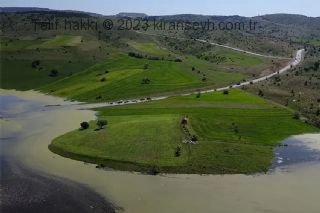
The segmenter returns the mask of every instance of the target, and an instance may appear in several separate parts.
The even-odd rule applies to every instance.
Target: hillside
[[[186,14],[169,16],[145,17],[143,21],[150,18],[151,22],[147,29],[119,29],[127,22],[133,21],[125,17],[138,17],[146,14],[126,13],[105,17],[84,12],[32,9],[10,9],[1,13],[1,89],[35,90],[72,101],[105,104],[103,108],[95,109],[99,112],[98,121],[84,121],[71,132],[57,138],[49,146],[50,150],[63,156],[96,164],[99,168],[105,166],[121,170],[139,171],[154,174],[161,172],[180,173],[201,173],[210,174],[267,172],[273,157],[273,149],[282,140],[291,135],[319,131],[307,123],[318,125],[319,98],[315,99],[319,92],[319,81],[317,61],[319,57],[319,29],[313,26],[319,19],[292,15],[271,15],[249,18],[238,16],[207,16]],[[213,30],[197,29],[186,30],[165,28],[159,30],[156,26],[167,23],[191,25],[185,22],[237,23],[242,22],[249,24],[251,19],[259,21],[256,29]],[[307,51],[305,64],[295,67],[292,63],[298,49],[303,48]],[[253,84],[253,80],[277,73],[285,66],[289,68],[292,64],[290,72],[272,77],[257,84]],[[283,105],[283,94],[287,94],[287,103],[284,107],[263,98],[272,99]],[[300,83],[304,81],[306,98],[300,98]],[[240,86],[242,81],[249,84],[239,89],[232,89],[232,85]],[[294,95],[289,98],[288,89],[294,89]],[[216,92],[201,95],[203,90]],[[155,100],[160,95],[163,100]],[[35,29],[34,20],[38,21]]]

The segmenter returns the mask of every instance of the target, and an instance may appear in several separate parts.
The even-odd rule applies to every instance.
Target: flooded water
[[[304,135],[291,137],[283,141],[281,146],[275,148],[274,151],[275,157],[273,161],[272,168],[283,166],[293,165],[298,163],[311,162],[320,162],[320,144],[319,142],[320,138],[320,134],[306,134]]]
[[[296,155],[301,156],[318,153],[320,149],[320,134],[316,134],[293,137],[284,142],[290,144],[274,150],[278,155],[276,161],[279,165],[274,164],[274,169],[267,174],[251,175],[171,175],[151,176],[119,171],[107,171],[98,169],[93,165],[64,158],[50,152],[47,147],[51,140],[55,137],[71,130],[78,128],[80,121],[95,119],[95,112],[88,110],[78,110],[67,102],[67,106],[45,107],[45,105],[56,104],[64,105],[63,100],[34,92],[19,92],[3,90],[4,96],[14,96],[25,100],[17,105],[17,101],[12,101],[13,105],[4,109],[11,109],[1,116],[6,117],[4,125],[4,132],[11,131],[20,135],[15,144],[3,151],[13,158],[19,160],[26,167],[38,172],[65,178],[85,185],[97,192],[117,205],[123,208],[124,212],[136,213],[151,212],[170,212],[174,213],[203,212],[280,212],[296,213],[307,212],[319,212],[320,206],[320,163],[319,158],[313,157],[303,161],[297,160],[292,160],[288,163]],[[290,148],[291,141],[296,141],[297,144],[303,143],[304,150],[314,150],[302,153],[286,152],[280,149]],[[7,99],[9,106],[12,99]],[[30,110],[22,110],[29,107]]]

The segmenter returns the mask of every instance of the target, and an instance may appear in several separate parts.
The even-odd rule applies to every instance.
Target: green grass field
[[[172,54],[171,52],[165,49],[161,48],[155,43],[148,42],[146,43],[132,41],[128,41],[129,45],[133,47],[134,49],[144,53],[148,53],[154,55],[163,56],[167,56],[168,54]]]
[[[11,60],[7,60],[1,59],[1,70],[8,70],[8,72],[2,73],[1,80],[1,88],[13,88],[21,90],[25,90],[32,89],[43,86],[55,81],[69,76],[81,71],[87,67],[89,67],[94,63],[91,61],[73,61],[73,63],[69,63],[68,61],[59,59],[47,60],[41,60],[42,71],[31,67],[32,60],[17,59]],[[55,69],[59,71],[59,75],[56,77],[50,77],[49,74],[52,69]],[[11,86],[14,85],[14,87]]]
[[[194,96],[177,97],[163,100],[125,106],[100,108],[99,119],[106,119],[109,123],[105,129],[96,131],[95,121],[90,122],[90,128],[86,130],[76,130],[54,139],[49,148],[58,154],[75,159],[108,166],[120,170],[125,170],[147,172],[152,168],[157,168],[160,172],[179,173],[250,173],[267,171],[273,156],[272,149],[283,139],[291,135],[316,131],[316,129],[292,118],[292,113],[285,108],[268,102],[262,99],[239,90],[231,90],[229,96],[221,93],[203,94],[199,99]],[[188,124],[189,131],[198,136],[198,144],[185,144],[181,142],[187,137],[180,125],[181,118],[186,115],[189,119]],[[174,154],[177,146],[181,146],[181,154],[178,158]]]
[[[50,49],[51,48],[55,48],[65,46],[75,46],[80,44],[81,42],[82,36],[61,35],[46,39],[21,39],[17,40],[17,39],[2,38],[1,41],[0,50],[7,51],[15,51],[27,49],[46,48]]]
[[[43,48],[53,48],[63,46],[75,46],[81,43],[82,36],[70,36],[64,35],[62,36],[57,36],[53,38],[47,40],[40,45],[38,46],[33,46],[29,48],[36,48],[34,47]]]
[[[122,99],[147,97],[157,95],[170,95],[190,91],[194,91],[200,88],[208,88],[224,86],[238,82],[251,76],[251,73],[246,73],[233,68],[237,66],[243,68],[251,66],[264,66],[264,62],[255,58],[230,51],[224,51],[216,53],[228,59],[225,63],[219,65],[193,56],[170,51],[162,47],[158,41],[150,39],[145,41],[138,40],[125,40],[115,45],[96,40],[94,37],[88,37],[65,35],[60,35],[49,38],[24,39],[13,39],[5,38],[1,41],[2,67],[2,88],[12,88],[24,90],[33,89],[59,96],[66,97],[70,99],[90,102],[111,101]],[[133,58],[127,55],[129,51],[136,51],[142,55],[163,57],[163,60],[153,60]],[[41,60],[41,70],[32,68],[31,63],[36,60]],[[59,70],[59,75],[55,77],[50,77],[50,72],[54,69]],[[149,84],[142,84],[143,79],[150,79]],[[181,57],[182,62],[169,61]],[[143,69],[147,63],[149,69]],[[21,77],[24,81],[17,81]],[[123,45],[128,42],[128,46]]]
[[[206,62],[195,58],[181,63],[177,62],[158,60],[160,61],[133,58],[123,54],[113,56],[111,60],[107,60],[92,67],[83,72],[55,82],[39,89],[46,92],[52,91],[52,94],[78,100],[92,102],[112,100],[118,100],[122,99],[144,97],[153,95],[166,94],[215,85],[222,85],[242,80],[244,77],[242,74],[230,73],[219,70],[210,69],[210,65]],[[208,73],[208,79],[205,83],[201,81],[202,75],[191,71],[192,64],[196,64],[200,67],[204,68],[204,73]],[[150,84],[141,84],[144,78],[150,79]],[[148,69],[144,69],[144,64],[148,64]],[[101,99],[95,99],[101,95]],[[105,81],[101,82],[104,77]]]
[[[225,59],[222,63],[222,64],[229,65],[234,65],[242,67],[246,67],[250,66],[259,65],[263,64],[263,61],[266,60],[259,57],[249,55],[234,51],[227,50],[223,48],[216,47],[212,50],[214,51],[205,52],[204,55],[205,56],[209,57],[209,59],[214,55],[216,55],[224,57]]]

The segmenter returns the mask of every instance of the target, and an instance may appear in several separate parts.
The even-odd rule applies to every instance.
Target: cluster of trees
[[[35,60],[31,62],[31,64],[32,68],[40,70],[44,69],[39,65],[41,64],[40,60]],[[59,74],[58,70],[54,69],[52,69],[48,75],[48,76],[53,77],[57,77]]]
[[[218,64],[225,62],[228,59],[224,56],[220,56],[217,54],[212,54],[208,55],[204,54],[199,54],[195,56],[197,57],[197,58],[206,60],[207,61],[208,61]],[[231,58],[230,60],[232,60]]]
[[[99,128],[99,130],[104,128],[108,123],[107,120],[97,120],[96,124]],[[88,122],[84,121],[85,122],[81,122],[80,125],[81,129],[84,130],[89,128],[90,126]]]
[[[150,60],[165,60],[164,57],[160,57],[162,58],[155,56],[151,56],[143,55],[139,53],[134,52],[130,52],[129,51],[128,56],[136,58],[142,59],[142,58]],[[174,58],[176,59],[166,59],[167,61],[182,62],[182,59],[178,58]]]
[[[202,79],[201,77],[202,82],[206,82],[207,81],[207,77],[205,73],[202,73]],[[196,71],[197,74],[201,75],[201,71],[200,70],[196,70],[196,68],[194,67],[191,68],[192,71]]]

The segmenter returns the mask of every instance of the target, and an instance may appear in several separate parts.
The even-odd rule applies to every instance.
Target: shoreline
[[[320,178],[320,163],[315,163],[291,166],[284,168],[278,168],[270,174],[246,175],[198,175],[176,174],[153,176],[127,172],[115,171],[109,171],[98,169],[93,165],[65,158],[50,152],[47,147],[53,138],[69,131],[79,124],[78,120],[92,120],[95,116],[93,111],[85,110],[76,110],[62,106],[58,108],[52,107],[43,108],[30,114],[33,126],[30,130],[24,129],[27,134],[23,142],[16,147],[12,154],[18,157],[23,164],[36,171],[68,179],[87,186],[119,206],[123,207],[125,212],[182,212],[193,212],[232,211],[236,208],[240,211],[250,212],[279,211],[297,213],[302,211],[317,212],[319,206],[317,199],[320,195],[318,179]],[[44,95],[31,94],[33,101],[43,101]],[[24,117],[17,120],[23,124],[28,124]],[[25,92],[17,92],[19,96],[24,96]],[[36,127],[38,131],[30,131]],[[70,125],[67,129],[65,125]]]
[[[27,213],[36,212],[78,212],[82,213],[91,212],[101,212],[113,213],[120,209],[85,184],[76,182],[71,179],[61,177],[36,169],[31,166],[26,164],[22,159],[21,153],[16,153],[16,148],[23,144],[26,137],[29,137],[28,133],[23,133],[24,129],[30,126],[28,120],[32,121],[32,116],[40,112],[44,112],[43,104],[51,102],[62,101],[54,98],[50,98],[42,94],[31,91],[26,92],[1,90],[1,99],[2,103],[1,118],[1,151],[0,155],[1,171],[1,189],[3,193],[1,193],[1,210],[4,212],[17,213],[23,212]],[[4,101],[10,96],[9,102],[17,102],[16,106],[9,104]],[[40,98],[39,102],[29,104],[35,97]]]

